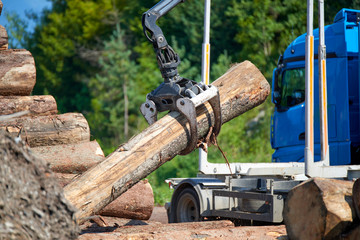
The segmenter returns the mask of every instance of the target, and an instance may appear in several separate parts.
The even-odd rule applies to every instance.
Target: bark
[[[1,0],[0,0],[0,16],[2,12],[3,4]]]
[[[171,239],[175,240],[192,239],[222,239],[265,240],[276,240],[287,239],[284,225],[276,226],[236,227],[230,226],[232,222],[223,220],[223,221],[192,223],[165,224],[158,226],[150,226],[146,225],[142,226],[129,226],[121,228],[118,228],[111,232],[100,232],[100,229],[93,233],[86,233],[79,236],[78,240],[97,239],[107,240],[134,239]]]
[[[19,95],[29,95],[32,91],[36,81],[36,71],[34,59],[29,51],[22,49],[11,49],[9,50],[0,51],[0,62],[1,66],[0,71],[0,95],[4,96]]]
[[[340,180],[317,178],[313,178],[297,186],[289,192],[283,212],[284,220],[289,238],[293,240],[300,239],[333,239],[338,238],[346,229],[350,227],[355,216],[355,211],[353,207],[351,198],[352,192],[353,182]]]
[[[104,216],[132,219],[141,220],[147,220],[151,217],[154,207],[154,199],[153,192],[152,188],[150,184],[147,180],[143,180],[138,183],[131,188],[108,205],[97,214]],[[81,175],[79,174],[55,173],[60,185],[64,187]]]
[[[88,171],[71,183],[65,187],[65,194],[67,198],[74,206],[78,208],[77,219],[80,223],[93,214],[101,209],[132,186],[155,170],[163,164],[173,158],[186,148],[189,139],[188,132],[188,125],[185,118],[176,112],[171,112],[150,126],[141,133],[129,140],[129,142],[120,146],[101,163]],[[257,68],[250,61],[246,61],[232,67],[229,71],[217,80],[214,85],[218,87],[220,93],[222,117],[224,123],[264,102],[270,91],[269,84]],[[213,114],[210,105],[207,103],[197,108],[198,135],[200,139],[206,135],[213,121]]]
[[[76,174],[84,172],[104,160],[105,156],[101,148],[95,140],[91,142],[86,142],[75,144],[66,144],[62,145],[46,146],[36,147],[31,149],[34,154],[39,157],[47,161],[50,165],[52,171],[62,173],[69,173]]]
[[[6,30],[5,27],[4,27],[0,25],[0,50],[7,50],[8,48],[8,35]]]
[[[50,145],[69,144],[90,141],[90,132],[88,124],[83,115],[79,113],[65,113],[67,114],[57,115],[29,117],[24,117],[1,121],[0,122],[0,130],[4,130],[10,133],[14,138],[20,134],[21,139],[25,140],[30,147],[46,146]]]
[[[35,115],[39,116],[46,115],[52,115],[57,114],[57,105],[54,97],[48,95],[43,96],[0,96],[0,115],[4,115],[11,114],[22,111],[29,110],[31,115]]]

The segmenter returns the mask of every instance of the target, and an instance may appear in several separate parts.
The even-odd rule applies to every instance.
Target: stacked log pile
[[[14,137],[20,137],[31,149],[34,155],[47,161],[51,168],[55,173],[63,187],[87,170],[101,162],[105,157],[103,152],[96,140],[90,141],[90,129],[87,121],[81,113],[72,113],[58,114],[57,104],[53,96],[31,96],[36,80],[36,70],[34,58],[30,52],[24,49],[8,49],[8,36],[5,28],[0,25],[0,131],[5,131]],[[149,219],[154,205],[152,188],[147,181],[142,181],[121,198],[116,199],[107,207],[101,210],[98,214],[139,219]],[[0,0],[0,15],[3,4]]]

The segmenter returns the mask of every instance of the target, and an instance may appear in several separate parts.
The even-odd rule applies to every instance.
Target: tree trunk
[[[132,186],[155,170],[163,164],[173,158],[186,148],[189,138],[188,134],[189,129],[185,118],[176,112],[171,112],[150,126],[138,135],[130,139],[128,143],[122,145],[97,166],[91,169],[65,187],[65,195],[70,202],[79,209],[77,213],[77,220],[81,223],[88,217],[101,209]],[[222,119],[224,123],[264,102],[270,91],[269,84],[258,69],[249,61],[245,61],[232,67],[229,71],[212,84],[217,86],[220,91]],[[209,103],[197,107],[198,136],[201,138],[207,134],[214,120],[212,110]]]
[[[1,0],[0,0],[0,16],[2,12],[3,4]]]
[[[86,142],[75,144],[71,144],[50,146],[46,146],[36,147],[31,149],[34,154],[39,157],[47,161],[50,165],[51,169],[55,172],[66,173],[70,173],[75,174],[85,172],[93,166],[103,161],[105,157],[103,152],[101,148],[95,140],[91,142]]]
[[[0,96],[0,115],[4,115],[11,114],[22,111],[29,110],[31,114],[36,114],[37,116],[44,115],[52,115],[57,114],[57,105],[55,99],[49,95],[43,96]]]
[[[284,220],[289,238],[293,240],[299,239],[332,239],[339,238],[340,234],[351,225],[355,216],[355,211],[353,207],[351,198],[352,192],[353,182],[349,181],[336,180],[332,179],[315,178],[307,181],[297,186],[289,192],[283,212]]]
[[[127,140],[128,138],[128,107],[128,97],[126,80],[124,80],[123,88],[124,100],[124,139]]]
[[[25,140],[30,147],[46,146],[50,145],[69,144],[90,141],[90,132],[88,124],[83,115],[79,113],[67,113],[60,115],[43,116],[33,117],[25,117],[10,119],[11,120],[0,121],[0,130],[4,130],[8,132],[14,137],[18,136],[21,130],[20,137]]]
[[[29,95],[32,91],[36,81],[36,72],[34,59],[29,51],[21,49],[11,49],[9,50],[0,51],[0,61],[1,65],[0,72],[0,95],[6,96],[17,95]]]
[[[0,25],[0,50],[7,50],[8,48],[8,35],[6,30],[5,27],[4,27]]]

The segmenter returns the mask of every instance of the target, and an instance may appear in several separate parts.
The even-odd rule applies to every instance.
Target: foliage
[[[11,12],[7,17],[10,23],[7,28],[12,39],[10,43],[17,48],[20,44],[31,51],[35,58],[37,69],[37,83],[33,94],[51,94],[56,98],[60,112],[68,112],[75,111],[84,113],[90,124],[93,138],[97,139],[106,153],[110,153],[121,143],[147,126],[138,109],[148,93],[159,85],[162,81],[152,46],[143,36],[141,22],[141,14],[153,6],[158,0],[52,0],[52,9],[44,10],[41,16],[36,18],[37,25],[34,32],[26,32],[26,22]],[[224,73],[232,63],[250,60],[256,65],[269,81],[279,56],[290,42],[306,31],[306,1],[298,0],[213,0],[211,11],[211,80],[213,81]],[[270,161],[272,152],[270,145],[270,118],[273,108],[269,98],[265,103],[224,125],[217,140],[231,162],[259,162]],[[203,28],[203,7],[203,1],[188,1],[179,5],[158,21],[169,43],[183,60],[178,69],[181,76],[199,81],[200,77],[202,36]],[[185,156],[180,156],[165,164],[149,176],[155,194],[156,202],[163,203],[170,200],[171,194],[163,180],[170,177],[195,177],[197,170],[198,151]],[[326,9],[326,24],[332,22],[334,16],[342,7],[351,8],[360,7],[360,1],[340,0],[325,3]],[[224,162],[222,156],[214,146],[209,151],[209,159],[213,162]]]

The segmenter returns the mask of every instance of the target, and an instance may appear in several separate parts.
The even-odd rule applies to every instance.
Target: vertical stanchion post
[[[314,68],[314,52],[313,21],[313,0],[307,0],[307,33],[306,37],[305,58],[305,90],[306,94],[305,101],[305,148],[304,152],[305,170],[305,175],[310,176],[312,175],[311,171],[314,167],[314,136],[313,125],[314,103],[314,98],[313,94],[314,84],[314,76],[313,72]]]
[[[320,130],[321,152],[321,160],[324,166],[330,166],[329,157],[328,129],[327,104],[327,89],[326,66],[326,47],[325,43],[324,22],[324,0],[318,0],[319,18],[319,41],[318,54],[319,76],[319,95],[320,125]]]
[[[210,70],[210,12],[211,0],[205,0],[204,15],[204,34],[202,48],[202,64],[201,73],[202,83],[206,84],[207,85],[209,84]],[[199,149],[199,171],[201,172],[202,167],[206,167],[205,166],[207,162],[207,152],[200,148]]]

